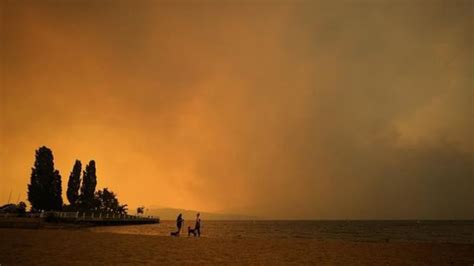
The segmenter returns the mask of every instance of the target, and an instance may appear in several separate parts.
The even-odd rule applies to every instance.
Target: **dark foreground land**
[[[213,264],[231,263],[258,264],[342,264],[346,265],[363,264],[382,265],[472,265],[474,261],[474,245],[470,244],[383,242],[325,241],[310,239],[207,238],[199,238],[133,235],[91,232],[87,230],[79,229],[54,230],[50,229],[0,229],[0,265],[20,265],[42,264],[54,265],[73,264],[121,264],[125,263],[168,264],[185,264],[190,263]]]

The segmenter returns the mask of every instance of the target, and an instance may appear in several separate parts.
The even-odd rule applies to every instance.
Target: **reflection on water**
[[[474,221],[208,221],[204,220],[201,228],[203,237],[220,238],[298,238],[346,240],[359,241],[410,241],[433,242],[470,243],[474,243]],[[147,225],[97,227],[88,229],[97,232],[105,232],[148,235],[169,236],[170,232],[176,230],[175,221],[163,221],[159,224]],[[187,227],[194,225],[187,221],[181,235],[187,237]]]

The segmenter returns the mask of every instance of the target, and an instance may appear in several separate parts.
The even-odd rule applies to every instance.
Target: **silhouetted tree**
[[[125,205],[119,205],[117,212],[120,214],[127,214],[128,210],[128,204],[123,204]]]
[[[120,205],[115,193],[109,190],[106,188],[102,189],[104,190],[100,190],[96,192],[96,202],[97,204],[96,209],[102,212],[111,213],[113,213],[126,214],[128,210],[127,206],[129,206],[127,204],[123,205]]]
[[[30,184],[28,184],[28,199],[32,205],[32,209],[39,210],[60,210],[62,207],[62,198],[61,177],[58,171],[54,169],[54,158],[51,150],[44,146],[36,150],[34,167],[32,169],[30,180]]]
[[[95,197],[94,199],[95,194],[95,190],[97,182],[96,171],[95,161],[91,160],[83,172],[83,177],[81,189],[81,193],[80,198],[81,204],[84,208],[89,209],[93,208]]]
[[[76,205],[76,203],[78,203],[79,196],[80,182],[81,182],[80,177],[82,169],[82,165],[80,161],[76,160],[71,173],[69,177],[67,193],[67,196],[68,200],[72,206]]]

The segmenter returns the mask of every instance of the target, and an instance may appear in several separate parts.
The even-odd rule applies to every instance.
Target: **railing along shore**
[[[82,212],[42,212],[40,213],[25,213],[21,214],[15,213],[0,213],[0,218],[12,218],[16,217],[29,218],[38,218],[46,220],[54,220],[55,222],[76,223],[88,223],[100,225],[112,225],[141,224],[160,223],[160,217],[150,216],[143,216],[123,214],[112,213]]]

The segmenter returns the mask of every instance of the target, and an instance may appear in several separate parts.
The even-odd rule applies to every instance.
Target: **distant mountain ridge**
[[[178,214],[182,213],[185,219],[194,219],[197,212],[201,212],[201,218],[207,220],[255,220],[262,219],[261,217],[251,216],[236,214],[218,213],[204,212],[193,210],[180,209],[174,208],[165,208],[151,207],[146,211],[146,215],[159,216],[161,220],[175,220]]]

